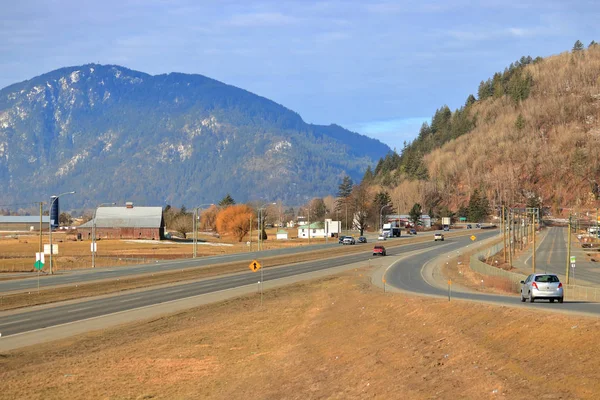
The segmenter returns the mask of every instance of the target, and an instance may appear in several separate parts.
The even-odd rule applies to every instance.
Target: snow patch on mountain
[[[82,153],[78,154],[71,158],[68,162],[58,169],[54,176],[61,177],[65,175],[70,171],[73,170],[78,163],[83,160],[89,156],[89,152],[85,149]]]

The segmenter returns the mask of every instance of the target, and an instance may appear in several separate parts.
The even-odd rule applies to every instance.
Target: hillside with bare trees
[[[424,210],[439,214],[448,209],[457,210],[467,204],[471,195],[478,190],[486,195],[492,206],[502,204],[543,204],[556,210],[564,206],[577,205],[598,207],[600,170],[600,47],[593,42],[586,49],[574,47],[572,51],[546,58],[524,58],[479,86],[478,99],[470,95],[464,107],[452,113],[446,106],[437,111],[430,125],[424,124],[417,139],[406,146],[401,155],[391,154],[380,161],[374,172],[368,170],[364,177],[378,186],[388,189],[393,203],[401,210],[407,210],[414,203],[424,204]]]

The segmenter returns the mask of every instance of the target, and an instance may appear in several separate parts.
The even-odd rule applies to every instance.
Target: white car
[[[348,236],[346,236],[343,240],[343,244],[346,245],[354,245],[356,243],[354,237]]]
[[[435,233],[434,236],[434,241],[444,241],[444,235],[441,233]]]
[[[382,233],[378,236],[378,240],[384,240],[382,241],[386,240],[386,235]]]

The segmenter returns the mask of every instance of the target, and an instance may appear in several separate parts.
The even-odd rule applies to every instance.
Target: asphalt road
[[[330,248],[335,246],[339,246],[337,238],[331,238],[328,244],[322,244],[261,251],[257,252],[249,252],[207,257],[181,259],[127,267],[108,267],[67,271],[52,275],[42,275],[39,281],[40,288],[71,284],[76,284],[107,279],[114,279],[143,274],[173,271],[210,265],[220,263],[242,261],[250,261],[267,257],[285,255]],[[5,281],[0,281],[0,293],[32,290],[37,288],[38,283],[37,274],[32,273],[32,277]],[[396,245],[409,236],[404,235],[399,238],[390,239],[386,243]],[[433,231],[422,234],[433,236]]]
[[[424,265],[438,256],[459,249],[467,244],[468,238],[463,237],[454,239],[448,246],[425,253],[418,254],[394,265],[385,274],[387,284],[404,291],[428,295],[448,297],[448,291],[431,285],[425,280],[422,274]],[[522,305],[534,309],[560,310],[600,315],[600,303],[575,302],[553,303],[546,301],[540,300],[532,304],[528,303],[521,303],[519,295],[507,296],[469,292],[452,292],[452,298],[483,302],[491,302],[502,305]],[[553,235],[561,235],[559,228],[555,231],[551,231],[546,239],[551,247],[556,247],[553,252],[548,265],[560,264],[561,257],[559,240],[552,241]],[[477,237],[484,239],[493,235],[479,233]],[[493,234],[499,234],[495,230]]]
[[[229,289],[241,286],[256,285],[260,278],[260,273],[249,272],[251,271],[224,277],[218,277],[190,283],[179,284],[162,288],[152,289],[74,303],[15,313],[8,313],[0,314],[0,333],[4,337],[67,323],[163,303],[176,300]],[[294,275],[324,270],[371,259],[373,242],[355,246],[364,246],[365,252],[357,254],[266,269],[263,270],[265,282]],[[388,249],[388,255],[400,255],[406,252],[418,250],[431,249],[425,253],[430,254],[429,258],[434,257],[444,251],[448,244],[460,247],[466,244],[469,239],[461,238],[448,239],[444,242],[434,242],[431,234],[431,241],[407,245]],[[255,257],[257,253],[250,253]]]
[[[565,277],[567,257],[567,228],[559,227],[550,227],[547,234],[538,247],[536,253],[536,272],[547,272],[557,274],[563,282]],[[594,263],[587,261],[586,253],[594,253],[598,255],[595,258],[600,260],[600,253],[589,249],[582,249],[575,245],[576,239],[572,237],[571,256],[576,256],[576,265],[575,269],[569,268],[570,272],[570,284],[576,284],[586,282],[596,284],[600,284],[600,262]],[[532,266],[532,260],[529,255],[525,261],[528,266]]]

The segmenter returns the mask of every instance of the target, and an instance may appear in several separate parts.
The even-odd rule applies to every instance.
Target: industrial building
[[[40,216],[0,216],[0,231],[9,231],[11,232],[16,231],[20,232],[39,231],[40,227]],[[42,216],[42,230],[48,230],[49,228],[50,216]]]
[[[95,224],[96,238],[107,239],[141,239],[160,240],[164,239],[165,225],[162,207],[140,207],[128,202],[125,206],[98,207],[96,211],[95,216],[96,223]],[[92,239],[92,233],[93,219],[78,227],[78,233],[81,233],[83,240]]]

